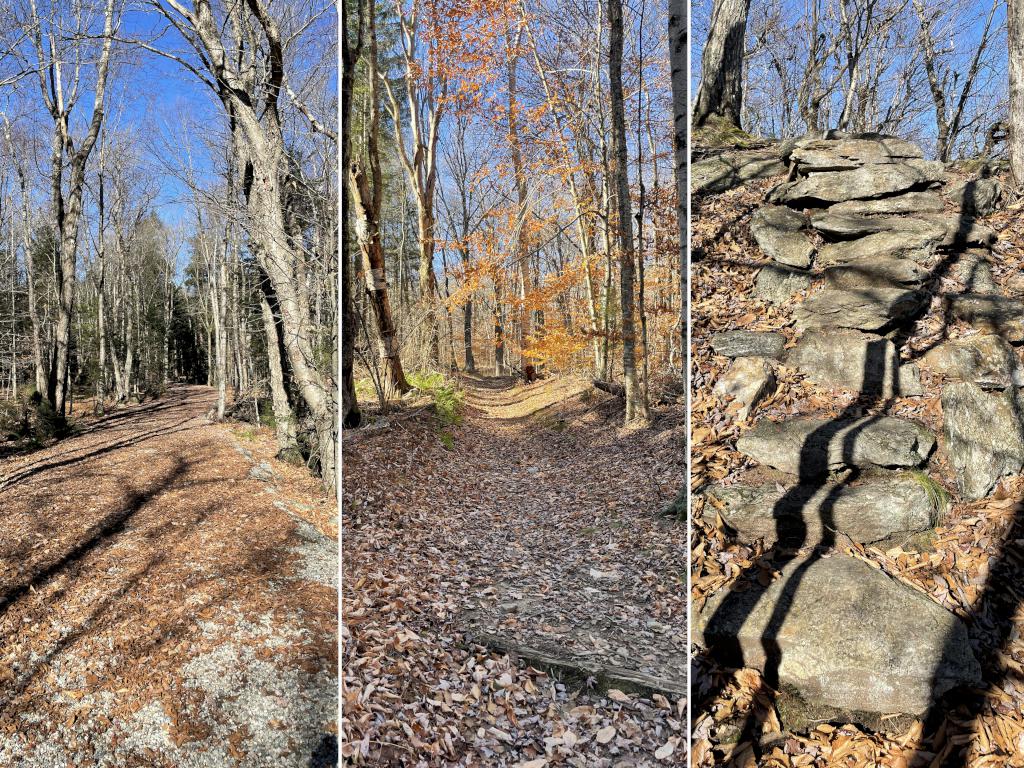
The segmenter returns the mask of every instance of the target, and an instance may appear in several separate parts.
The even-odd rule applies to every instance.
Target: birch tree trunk
[[[1007,30],[1009,85],[1009,128],[1007,140],[1013,180],[1018,189],[1024,188],[1024,2],[1020,0],[1007,0]]]
[[[687,78],[688,48],[688,37],[687,0],[669,0],[669,44],[674,127],[674,164],[677,198],[677,211],[681,306],[679,320],[680,348],[685,359],[686,319],[686,310],[688,298],[686,251],[688,242],[688,166],[687,161],[688,141]]]

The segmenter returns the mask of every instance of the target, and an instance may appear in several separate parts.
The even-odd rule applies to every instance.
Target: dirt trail
[[[562,702],[587,704],[586,727],[637,717],[617,730],[625,741],[606,747],[592,739],[570,749],[587,766],[603,765],[615,755],[648,759],[673,731],[663,718],[672,714],[644,709],[652,694],[679,700],[686,691],[685,524],[662,514],[685,484],[682,407],[659,408],[652,429],[623,430],[620,404],[577,378],[552,378],[526,385],[508,378],[463,378],[464,421],[443,429],[451,450],[429,421],[404,423],[399,416],[391,429],[369,432],[347,442],[345,458],[344,549],[347,611],[357,616],[345,653],[351,740],[358,740],[359,690],[387,689],[388,680],[366,675],[378,650],[363,616],[414,625],[417,632],[441,632],[440,643],[511,654],[511,680],[531,667],[549,670],[568,683],[536,706],[550,706],[542,718],[528,725],[517,707],[518,721],[497,726],[512,742],[490,744],[487,728],[474,736],[474,712],[462,713],[457,730],[472,747],[459,764],[473,765],[472,759],[506,760],[487,764],[510,764],[545,751],[543,737],[563,728],[552,714]],[[418,617],[408,616],[374,592],[381,573],[393,600],[397,583],[415,583]],[[433,698],[457,685],[441,670],[427,671],[422,694]],[[636,709],[617,706],[606,718],[606,687],[637,692]],[[571,692],[595,684],[594,698]],[[505,670],[506,660],[488,665],[489,674]],[[388,735],[374,732],[371,737],[384,744]]]
[[[272,460],[273,441],[265,433],[207,421],[215,395],[206,387],[174,387],[162,400],[127,408],[86,424],[78,435],[46,449],[0,461],[0,498],[4,527],[0,537],[0,764],[26,766],[325,766],[334,752],[336,649],[336,550],[328,503],[303,471]]]

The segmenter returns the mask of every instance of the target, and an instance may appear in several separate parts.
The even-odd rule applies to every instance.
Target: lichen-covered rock
[[[901,365],[895,346],[890,340],[876,335],[848,329],[830,329],[826,330],[809,330],[802,335],[795,346],[787,353],[785,364],[807,374],[814,380],[829,386],[851,389],[866,395],[889,397],[922,394],[919,373],[914,365],[907,364]]]
[[[1002,476],[1019,472],[1024,466],[1024,423],[1022,419],[1022,399],[1014,387],[1004,392],[990,393],[971,382],[956,382],[943,387],[941,398],[945,447],[956,473],[958,486],[962,495],[969,499],[984,498]]]
[[[981,671],[962,620],[936,603],[858,559],[838,554],[826,557],[813,554],[791,560],[767,587],[734,592],[724,588],[712,596],[695,617],[694,639],[729,665],[771,670],[769,676],[797,688],[807,700],[835,707],[868,712],[920,714],[939,696],[957,686],[981,684]],[[777,615],[777,605],[786,607]]]
[[[912,214],[929,212],[936,213],[943,211],[944,207],[942,197],[936,191],[911,191],[896,196],[870,200],[854,200],[842,202],[831,206],[827,209],[829,213],[838,214],[865,215],[888,214]]]
[[[829,267],[824,270],[824,276],[828,285],[833,288],[847,290],[858,290],[875,287],[908,288],[920,287],[926,276],[926,270],[913,260],[886,257],[864,258]]]
[[[858,290],[844,290],[828,288],[807,299],[794,310],[794,317],[797,327],[802,329],[826,327],[852,328],[869,331],[875,331],[910,316],[921,307],[923,298],[918,292],[901,288],[866,287]]]
[[[705,505],[705,518],[712,523],[717,513],[729,527],[736,531],[738,540],[748,543],[761,539],[768,547],[779,543],[792,547],[816,545],[833,539],[837,530],[859,543],[877,542],[899,533],[917,532],[932,527],[938,512],[924,485],[908,473],[885,473],[869,477],[865,482],[855,485],[836,483],[801,485],[785,488],[776,484],[712,487],[702,494],[714,503]]]
[[[866,259],[881,258],[906,258],[914,260],[924,260],[930,256],[938,243],[932,232],[892,232],[888,231],[874,234],[858,239],[826,244],[820,248],[816,257],[816,263],[823,267]]]
[[[802,231],[806,223],[804,217],[797,212],[784,206],[766,206],[755,212],[751,219],[750,230],[753,237],[763,251],[774,260],[782,264],[797,267],[806,267],[810,265],[814,250],[812,243]]]
[[[755,280],[753,295],[757,297],[776,304],[784,304],[790,302],[795,294],[808,289],[811,283],[811,276],[806,271],[773,264],[768,264],[759,271]]]
[[[953,317],[968,323],[979,330],[999,335],[1012,342],[1024,341],[1024,301],[1009,298],[997,293],[967,293],[949,298],[950,309]]]
[[[923,366],[952,379],[972,382],[986,388],[1004,388],[1012,384],[1024,386],[1024,371],[1016,351],[1004,338],[993,334],[980,334],[973,336],[946,341],[926,353],[921,360]]]
[[[693,163],[690,171],[691,189],[694,194],[714,194],[721,193],[742,185],[747,181],[785,174],[788,170],[783,153],[778,149],[765,149],[728,152]]]
[[[884,232],[913,233],[932,242],[939,243],[945,239],[947,231],[947,223],[907,217],[889,216],[870,216],[854,214],[836,213],[830,210],[815,213],[811,217],[811,225],[820,232],[831,237],[853,238]]]
[[[777,359],[782,356],[785,345],[785,338],[781,333],[738,330],[715,333],[711,339],[711,345],[716,353],[732,358],[747,357],[761,357]]]
[[[997,178],[980,178],[973,180],[969,180],[955,186],[947,192],[948,199],[960,208],[964,213],[984,216],[996,211],[1003,199],[1003,187]]]
[[[801,204],[829,204],[851,200],[879,198],[917,188],[927,187],[943,180],[944,170],[941,163],[919,160],[908,160],[897,163],[865,165],[852,170],[815,173],[796,181],[781,185],[774,190],[768,199],[772,202],[792,205]]]
[[[819,477],[842,467],[917,467],[925,461],[935,445],[935,438],[927,428],[912,422],[889,416],[870,416],[857,419],[798,418],[780,422],[774,422],[763,419],[740,437],[736,444],[737,450],[764,465],[804,478]]]

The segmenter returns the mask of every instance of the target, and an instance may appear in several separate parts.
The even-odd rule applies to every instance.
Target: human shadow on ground
[[[835,505],[843,490],[859,477],[859,470],[853,466],[853,453],[859,436],[872,424],[882,417],[900,394],[898,364],[888,364],[885,339],[867,343],[859,396],[836,417],[819,426],[805,439],[800,452],[796,485],[788,489],[773,506],[777,543],[760,559],[745,568],[729,586],[725,597],[706,623],[705,634],[709,655],[730,666],[743,667],[745,659],[736,632],[754,612],[771,585],[756,580],[766,559],[774,571],[780,571],[801,556],[801,550],[813,547],[783,584],[761,638],[764,659],[760,689],[754,695],[772,699],[780,684],[779,674],[783,655],[778,638],[800,584],[811,567],[837,544],[834,517]],[[961,214],[940,258],[923,282],[925,289],[937,287],[962,254],[974,223],[973,217]],[[837,439],[842,463],[851,470],[845,478],[830,487],[817,509],[822,536],[818,541],[811,541],[803,517],[813,498],[829,484],[830,454]],[[756,706],[752,705],[740,733],[738,744],[749,743],[757,750],[758,715]],[[728,677],[720,674],[717,682],[695,702],[698,713],[721,695],[729,683]],[[894,340],[899,342],[895,362],[900,361],[900,349],[906,341],[905,334],[897,332]],[[935,672],[937,681],[946,662],[944,657]],[[914,320],[912,315],[897,324],[904,325]],[[916,316],[928,311],[925,301]]]

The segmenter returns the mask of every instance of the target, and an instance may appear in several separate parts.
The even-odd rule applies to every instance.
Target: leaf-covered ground
[[[685,417],[681,404],[657,407],[651,429],[623,430],[620,402],[573,378],[551,378],[525,386],[506,379],[464,379],[463,422],[441,429],[428,410],[408,410],[385,417],[385,425],[344,433],[343,525],[343,758],[351,764],[377,766],[576,766],[580,768],[677,765],[685,764],[685,523],[664,513],[685,485],[684,444]],[[672,681],[664,692],[621,679],[619,668]]]
[[[736,740],[751,715],[764,735],[781,731],[775,696],[754,669],[722,670],[695,648],[693,735],[693,765],[788,766],[1024,766],[1024,574],[1024,477],[1005,478],[989,498],[968,504],[956,498],[952,472],[941,445],[940,381],[923,371],[924,397],[897,398],[886,412],[920,421],[938,433],[940,446],[928,469],[955,501],[933,537],[904,541],[884,550],[845,542],[844,550],[915,588],[968,621],[973,645],[985,671],[986,688],[958,701],[944,702],[931,713],[928,722],[891,717],[875,727],[827,720],[797,732],[786,732],[764,744]],[[738,406],[712,394],[712,387],[729,362],[709,347],[713,332],[737,329],[780,331],[792,340],[792,306],[779,307],[751,296],[756,271],[767,261],[748,232],[750,217],[781,178],[751,183],[730,192],[695,200],[693,218],[692,318],[693,334],[693,489],[711,482],[730,483],[751,470],[735,447],[736,438],[754,421],[738,422]],[[695,495],[691,569],[693,610],[699,610],[709,595],[729,585],[740,574],[758,563],[765,578],[771,578],[772,562],[758,546],[744,546],[728,540],[718,528],[701,520],[704,501]],[[777,373],[778,391],[752,414],[777,420],[803,414],[836,415],[855,399],[850,392],[820,388],[795,371],[782,366]],[[993,248],[994,275],[1005,295],[1021,297],[1024,262],[1024,225],[1019,209],[996,213],[985,221],[1000,234]],[[931,305],[901,349],[904,360],[913,360],[941,339],[961,335],[966,328],[948,320],[943,297],[964,291],[954,269],[930,283]],[[724,690],[718,698],[707,702],[706,692]]]
[[[210,422],[206,417],[215,402],[211,388],[173,386],[163,399],[119,410],[99,420],[82,414],[80,434],[41,450],[0,461],[0,710],[0,764],[30,768],[155,766],[209,768],[329,765],[336,758],[337,612],[337,550],[333,500],[325,498],[308,472],[274,460],[274,438],[268,431]]]

